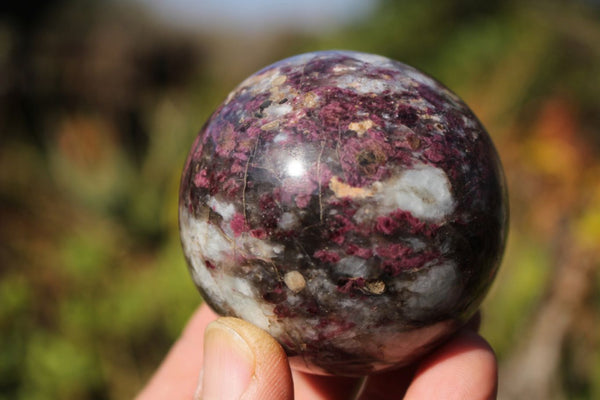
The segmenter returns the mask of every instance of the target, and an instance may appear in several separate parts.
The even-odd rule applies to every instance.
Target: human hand
[[[412,367],[372,375],[364,379],[357,378],[318,376],[290,370],[284,350],[271,336],[264,331],[244,321],[234,318],[220,318],[204,304],[194,315],[152,379],[139,395],[136,400],[175,399],[230,400],[234,399],[255,400],[345,400],[357,398],[361,400],[410,399],[416,400],[433,399],[457,399],[482,400],[495,399],[497,384],[497,363],[491,347],[476,331],[478,323],[474,322],[469,324],[434,352]]]

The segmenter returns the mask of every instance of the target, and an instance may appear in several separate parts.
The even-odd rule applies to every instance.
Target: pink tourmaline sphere
[[[406,365],[427,353],[465,323],[476,312],[498,269],[505,242],[507,215],[502,169],[491,140],[480,122],[458,97],[432,78],[402,63],[371,54],[333,51],[303,54],[270,65],[242,82],[208,120],[194,143],[183,171],[179,207],[181,239],[191,274],[207,303],[220,314],[242,318],[269,332],[284,346],[293,366],[313,373],[357,376]]]

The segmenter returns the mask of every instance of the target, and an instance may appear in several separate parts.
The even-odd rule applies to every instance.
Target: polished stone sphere
[[[457,330],[476,312],[499,267],[506,235],[507,209],[503,175],[498,156],[488,134],[469,108],[454,94],[432,78],[405,64],[375,55],[344,51],[328,51],[299,55],[274,63],[244,80],[213,113],[194,142],[183,171],[179,205],[181,240],[191,274],[205,301],[220,314],[242,318],[271,333],[285,349],[293,367],[314,373],[357,376],[406,365],[417,360]]]

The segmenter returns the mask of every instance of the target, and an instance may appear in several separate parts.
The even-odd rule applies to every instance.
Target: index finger
[[[495,355],[489,344],[482,337],[472,330],[465,328],[460,331],[450,340],[420,362],[412,371],[408,370],[393,371],[375,375],[368,378],[363,392],[359,399],[380,400],[403,398],[413,400],[438,399],[463,399],[484,400],[496,398],[497,382],[497,364]],[[412,381],[408,382],[406,377],[412,375]]]
[[[409,387],[405,399],[446,399],[450,400],[459,399],[487,400],[496,398],[498,376],[497,375],[497,362],[495,354],[489,344],[477,333],[467,329],[463,329],[454,338],[424,360],[418,368],[413,381]]]

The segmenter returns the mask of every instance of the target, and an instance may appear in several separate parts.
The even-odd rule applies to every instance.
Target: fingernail
[[[255,369],[255,360],[254,355],[245,340],[232,328],[217,320],[208,325],[205,334],[203,373],[200,398],[204,400],[223,399],[239,399],[244,393],[251,382]]]

